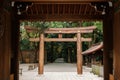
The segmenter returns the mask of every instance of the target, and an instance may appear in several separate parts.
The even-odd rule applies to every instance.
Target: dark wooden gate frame
[[[1,54],[2,58],[1,59],[0,65],[1,63],[3,67],[0,68],[0,71],[4,73],[0,76],[1,80],[9,80],[10,70],[12,70],[12,72],[14,75],[14,79],[17,80],[18,80],[19,65],[18,63],[19,45],[19,24],[19,20],[31,20],[54,21],[73,21],[90,20],[102,20],[103,22],[103,33],[104,41],[103,39],[104,45],[104,66],[104,80],[109,80],[109,74],[113,72],[113,68],[114,70],[114,75],[115,79],[120,79],[119,74],[119,56],[119,37],[118,39],[119,33],[119,9],[120,11],[119,7],[120,1],[118,0],[117,1],[109,0],[2,0],[0,4],[0,10],[6,15],[7,15],[7,18],[4,19],[11,18],[11,20],[4,20],[4,22],[7,22],[5,30],[5,35],[1,41],[0,41],[2,44],[0,45],[1,49],[1,52],[2,50],[4,54]],[[12,1],[13,2],[33,2],[31,3],[38,2],[36,3],[40,2],[42,4],[49,3],[49,1],[53,4],[56,3],[64,4],[64,1],[66,5],[67,4],[89,3],[93,2],[98,3],[98,6],[100,6],[99,3],[103,2],[112,2],[114,6],[106,8],[107,12],[105,15],[100,15],[96,14],[96,12],[93,14],[88,15],[88,14],[87,13],[87,10],[93,11],[93,9],[88,9],[82,8],[84,9],[84,13],[80,15],[72,14],[70,13],[66,15],[63,13],[64,14],[60,16],[59,12],[56,16],[55,14],[51,15],[49,13],[46,15],[47,14],[39,15],[39,14],[35,16],[36,15],[30,15],[32,16],[27,15],[23,15],[19,16],[15,13],[17,13],[17,10],[13,8],[12,10],[10,5]],[[10,59],[7,58],[9,54],[14,54],[13,61],[12,69],[10,69]],[[110,58],[109,57],[111,53],[113,53],[114,61],[114,65],[110,62]],[[6,42],[11,43],[9,44],[5,44]],[[6,14],[10,13],[10,15],[8,15]],[[5,52],[9,50],[11,51],[7,52]],[[8,46],[12,46],[13,47],[8,47]],[[53,13],[55,12],[53,9]],[[78,10],[77,7],[76,10]],[[5,11],[2,10],[5,9]],[[83,14],[87,14],[87,15],[85,15]],[[5,66],[8,65],[7,67]],[[59,11],[59,9],[57,10]],[[62,11],[64,12],[66,11]],[[113,23],[114,21],[114,25]],[[32,14],[32,11],[31,12]],[[47,16],[48,15],[48,18]]]

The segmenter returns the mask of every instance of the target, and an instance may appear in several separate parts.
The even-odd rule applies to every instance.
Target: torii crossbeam
[[[49,28],[45,30],[41,35],[40,33],[40,38],[30,38],[29,40],[33,42],[40,42],[39,49],[39,69],[38,73],[41,74],[43,74],[44,70],[44,42],[52,42],[50,41],[59,42],[77,42],[77,72],[78,74],[82,74],[82,42],[85,41],[89,42],[93,40],[90,38],[85,38],[81,37],[81,34],[86,33],[92,33],[95,28],[96,30],[96,26],[88,26],[90,27],[86,27],[72,28]],[[58,34],[58,38],[45,38],[44,34],[49,34],[51,33]],[[62,34],[75,34],[78,36],[75,38],[62,38]],[[37,29],[33,28],[26,28],[28,32],[34,32],[38,31]]]

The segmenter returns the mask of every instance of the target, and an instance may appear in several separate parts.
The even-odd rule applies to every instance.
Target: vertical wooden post
[[[68,63],[70,63],[71,62],[70,57],[70,48],[68,48]]]
[[[62,38],[62,34],[58,34],[58,38]]]
[[[20,48],[19,50],[19,45],[20,43],[19,42],[20,38],[19,40],[20,36],[20,23],[18,18],[17,20],[17,14],[16,16],[15,11],[12,11],[11,14],[12,14],[11,17],[11,25],[12,23],[11,27],[12,25],[11,32],[12,36],[11,37],[11,47],[12,49],[11,56],[12,54],[11,59],[11,65],[10,63],[11,67],[11,74],[14,74],[14,80],[19,80],[19,52]]]
[[[77,72],[78,74],[82,74],[82,55],[81,52],[82,54],[81,43],[81,34],[79,33],[77,33]]]
[[[109,80],[109,74],[113,74],[113,57],[112,59],[113,51],[113,36],[114,38],[113,33],[113,27],[114,29],[113,24],[113,10],[114,12],[113,8],[109,8],[111,9],[109,13],[110,14],[106,14],[103,20],[103,35],[104,39],[103,40],[104,43],[103,50],[104,48],[103,52],[103,56],[104,70],[104,80]],[[115,30],[114,34],[117,36],[117,34],[115,34],[116,32]],[[116,39],[115,42],[117,42],[117,45],[118,43]],[[119,80],[118,78],[117,80]],[[115,72],[115,69],[114,70]]]
[[[39,74],[43,74],[44,64],[44,34],[42,34],[40,35],[40,39],[39,52],[39,73],[38,71]]]
[[[12,45],[11,42],[11,35],[12,37],[11,30],[12,30],[11,27],[12,29],[11,22],[11,17],[10,12],[9,12],[2,7],[0,5],[1,10],[0,8],[0,80],[9,80],[10,75],[11,71],[11,66],[10,65],[11,61],[10,63],[12,50],[11,45]]]

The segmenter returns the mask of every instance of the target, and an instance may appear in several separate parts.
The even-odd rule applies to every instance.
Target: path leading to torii
[[[50,64],[46,64],[44,68],[45,68],[45,71],[43,75],[38,75],[38,68],[36,68],[33,70],[28,70],[28,66],[32,64],[21,64],[20,67],[23,68],[23,72],[21,76],[20,74],[20,79],[18,80],[103,80],[103,78],[101,77],[97,77],[99,76],[92,74],[94,73],[90,73],[91,69],[92,68],[90,68],[83,66],[83,73],[82,75],[78,75],[77,72],[76,68],[76,64],[64,63],[48,63]]]

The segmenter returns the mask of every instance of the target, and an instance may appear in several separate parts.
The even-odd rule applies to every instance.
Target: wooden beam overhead
[[[92,41],[92,38],[81,38],[81,41],[90,42]]]
[[[104,2],[113,1],[111,0],[13,0],[11,1],[20,2],[33,2],[46,3],[84,3],[97,2]]]
[[[86,27],[82,27],[70,28],[49,28],[46,30],[53,31],[61,31],[59,30],[63,31],[67,31],[66,30],[70,31],[74,31],[75,29],[75,31],[82,30],[91,30],[96,29],[96,26],[88,26]]]
[[[37,20],[42,21],[75,21],[88,20],[103,20],[104,16],[102,15],[87,15],[89,14],[85,15],[68,15],[70,14],[66,15],[53,15],[49,14],[51,15],[40,14],[38,15],[18,15],[18,19],[24,21],[25,20],[29,20],[27,21],[32,20],[39,21]]]
[[[58,42],[76,42],[78,40],[75,38],[60,38],[62,39],[56,38],[45,38],[45,41],[48,42],[53,42],[51,41]]]
[[[45,38],[44,41],[49,42],[53,42],[51,41],[58,42],[76,42],[77,40],[77,38],[59,38],[61,39],[57,38]],[[29,41],[34,42],[39,42],[41,40],[38,38],[30,38]],[[81,38],[82,42],[83,41],[89,42],[93,40],[90,38]]]
[[[34,9],[30,8],[31,15],[33,15],[33,10]]]
[[[59,34],[64,33],[62,34],[66,33],[64,34],[69,34],[73,33],[71,34],[75,33],[79,33],[77,32],[84,33],[89,33],[93,32],[94,29],[96,29],[96,26],[87,26],[89,27],[85,27],[73,28],[49,28],[44,31],[44,33],[48,33],[46,34],[51,33],[55,33]],[[28,33],[29,32],[38,32],[40,31],[36,28],[31,27],[27,26],[25,26],[25,27]]]
[[[35,9],[37,10],[35,10],[37,15],[38,15],[38,11],[39,11],[37,7],[37,5],[35,5]]]
[[[81,30],[75,31],[70,31],[66,30],[68,31],[46,31],[43,33],[48,33],[46,34],[51,33],[57,33],[55,34],[59,33],[68,34],[79,33],[77,32],[84,33],[92,33],[94,31],[92,30],[83,30],[79,31]]]
[[[12,0],[15,1],[16,5],[17,6],[13,6],[16,8],[17,11],[17,7],[18,3],[20,5],[24,5],[25,2],[25,6],[21,8],[21,15],[18,15],[18,19],[21,20],[25,20],[30,21],[28,20],[45,21],[73,21],[90,20],[103,20],[104,16],[103,14],[102,16],[102,12],[95,10],[94,5],[91,4],[93,3],[97,3],[95,2],[100,3],[106,3],[112,0]],[[28,6],[28,10],[24,9],[24,7],[25,7]],[[28,4],[29,2],[29,6]],[[17,12],[16,13],[17,15]],[[26,14],[27,13],[29,14]]]
[[[40,38],[29,38],[29,41],[34,42],[39,42],[40,40]]]
[[[88,8],[87,4],[85,7],[84,14],[85,15],[87,10],[87,6]]]
[[[83,33],[92,33],[94,31],[92,30],[86,30],[78,31],[80,30],[76,31],[46,31],[43,33],[50,34],[54,34],[52,33],[59,34],[72,34],[80,32]],[[40,31],[28,30],[26,31],[29,32],[35,32],[35,33]]]

